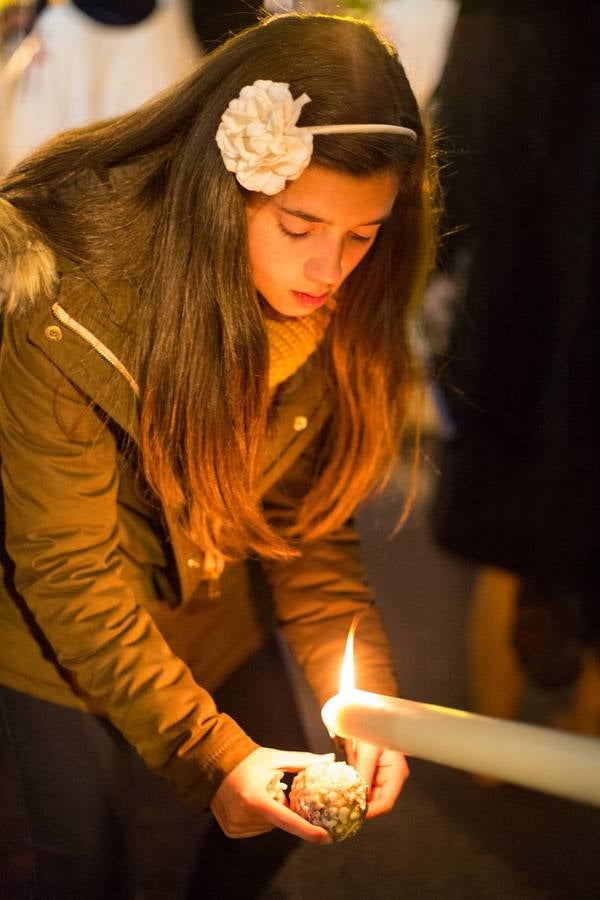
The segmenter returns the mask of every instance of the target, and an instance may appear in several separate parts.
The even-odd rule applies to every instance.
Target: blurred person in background
[[[32,0],[0,0],[0,69],[4,65],[33,26],[36,17],[46,4],[43,0],[36,1]]]
[[[572,691],[572,708],[556,721],[588,734],[600,733],[600,315],[597,256],[600,214],[600,9],[596,4],[574,8],[569,2],[464,1],[446,68],[435,102],[446,154],[443,175],[446,213],[445,272],[433,285],[440,315],[451,320],[447,346],[437,346],[437,365],[448,429],[433,516],[435,534],[440,546],[479,565],[474,591],[471,625],[471,677],[474,706],[486,715],[516,716],[527,681],[543,689]]]
[[[47,5],[37,18],[29,34],[0,73],[0,172],[6,171],[45,140],[64,130],[130,111],[192,70],[202,52],[193,32],[188,12],[180,0],[73,0]]]
[[[429,144],[411,88],[393,49],[366,24],[339,18],[279,16],[243,33],[210,54],[189,78],[129,115],[62,135],[19,164],[0,183],[2,285],[5,296],[0,379],[0,423],[5,542],[0,600],[0,695],[4,783],[12,784],[26,839],[22,875],[41,897],[131,897],[135,873],[134,827],[142,803],[158,797],[150,825],[168,824],[154,855],[156,889],[175,871],[181,882],[168,896],[184,896],[188,873],[182,845],[200,844],[200,813],[210,807],[212,842],[201,847],[196,888],[207,896],[254,896],[260,844],[224,854],[214,848],[245,845],[234,838],[293,835],[315,843],[329,843],[329,834],[293,813],[278,780],[320,758],[305,752],[285,686],[285,668],[271,650],[275,623],[290,644],[320,704],[336,693],[346,637],[355,613],[362,613],[357,658],[360,687],[389,695],[398,692],[387,640],[364,575],[353,512],[358,502],[390,476],[403,438],[415,371],[408,334],[410,322],[431,265],[436,238]],[[358,742],[346,751],[369,785],[369,818],[393,808],[408,772],[403,755]]]
[[[379,29],[395,44],[421,108],[427,110],[444,68],[460,5],[459,0],[379,0],[372,4],[374,21]]]

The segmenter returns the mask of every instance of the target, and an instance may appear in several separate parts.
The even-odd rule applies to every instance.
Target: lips
[[[305,306],[315,308],[319,307],[325,304],[331,295],[330,291],[317,295],[305,292],[293,291],[292,293],[298,302]]]

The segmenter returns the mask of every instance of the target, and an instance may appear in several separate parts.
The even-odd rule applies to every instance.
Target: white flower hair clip
[[[235,174],[237,180],[246,189],[272,196],[284,189],[286,181],[298,179],[310,162],[313,150],[313,135],[344,133],[390,133],[403,135],[417,141],[417,133],[412,129],[403,126],[379,124],[345,124],[326,126],[308,126],[300,127],[296,125],[304,105],[311,100],[305,92],[294,100],[287,83],[258,80],[252,84],[243,87],[238,97],[231,100],[221,119],[216,138],[226,169]]]

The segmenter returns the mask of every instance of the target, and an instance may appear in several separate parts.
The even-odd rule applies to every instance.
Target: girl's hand
[[[405,781],[409,774],[409,769],[404,755],[400,752],[380,748],[370,744],[357,742],[355,748],[351,741],[346,741],[346,754],[348,763],[354,766],[370,785],[367,818],[372,818],[391,811],[395,803]]]
[[[309,765],[333,758],[333,754],[319,755],[306,752],[290,752],[260,747],[254,751],[228,774],[219,787],[210,805],[211,810],[225,835],[231,838],[245,838],[260,835],[277,827],[309,842],[328,844],[333,841],[325,829],[312,825],[289,809],[287,797],[283,790],[278,787],[278,783],[284,772],[298,772]]]

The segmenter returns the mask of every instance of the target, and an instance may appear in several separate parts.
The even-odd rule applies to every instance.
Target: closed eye
[[[306,237],[311,231],[299,232],[295,232],[288,229],[280,222],[278,222],[279,229],[284,235],[293,239],[300,239]]]
[[[299,232],[293,231],[286,227],[280,222],[278,222],[279,230],[286,236],[292,239],[301,239],[307,236],[311,233],[310,230]],[[351,233],[350,237],[353,241],[366,244],[372,241],[376,235],[367,236]]]

